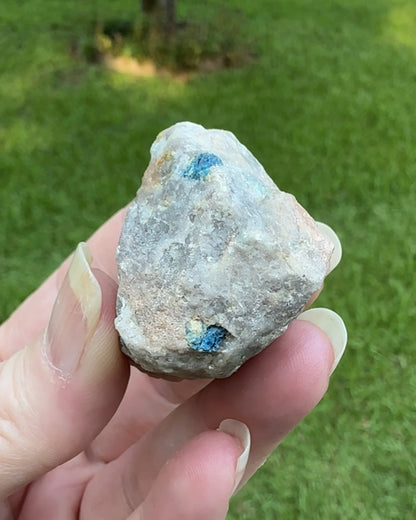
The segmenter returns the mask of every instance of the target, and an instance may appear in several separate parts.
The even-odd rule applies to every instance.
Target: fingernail
[[[51,318],[45,333],[45,349],[48,360],[57,371],[62,379],[67,380],[73,375],[79,364],[86,345],[96,330],[101,311],[101,289],[90,268],[92,257],[88,247],[85,243],[80,243],[77,247],[66,275],[57,296],[52,312]]]
[[[326,224],[317,221],[317,225],[320,231],[333,243],[334,249],[330,259],[329,269],[327,274],[333,271],[338,264],[339,264],[342,257],[342,246],[338,236],[332,228]]]
[[[321,329],[329,337],[334,353],[334,359],[330,374],[332,374],[342,357],[346,347],[347,341],[347,329],[342,319],[338,314],[331,310],[326,308],[313,308],[303,312],[297,319],[312,323]]]
[[[249,428],[244,423],[234,419],[225,419],[219,424],[218,430],[236,437],[241,443],[243,450],[237,461],[235,477],[235,483],[233,493],[234,494],[238,491],[238,487],[241,482],[244,475],[248,460],[250,451],[251,439]]]

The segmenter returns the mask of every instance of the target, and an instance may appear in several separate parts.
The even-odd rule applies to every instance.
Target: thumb
[[[97,271],[94,275],[90,267],[91,257],[86,244],[80,244],[77,248],[70,266],[57,296],[48,326],[39,338],[0,364],[0,499],[4,499],[16,490],[81,452],[102,429],[114,413],[122,398],[128,379],[128,363],[118,348],[118,336],[113,327],[116,285],[106,274]]]

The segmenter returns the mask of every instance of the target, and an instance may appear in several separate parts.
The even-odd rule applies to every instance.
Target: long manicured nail
[[[332,253],[330,261],[328,274],[333,271],[340,261],[342,257],[342,246],[340,241],[336,233],[331,227],[326,224],[317,221],[317,225],[320,231],[333,243],[334,247],[333,253]]]
[[[219,424],[218,430],[236,437],[241,443],[243,450],[237,461],[235,476],[235,483],[233,491],[233,495],[238,489],[238,487],[244,475],[248,460],[250,451],[251,439],[249,428],[244,423],[234,419],[225,419]]]
[[[347,332],[346,327],[342,319],[338,314],[331,310],[326,308],[313,308],[303,312],[297,319],[312,323],[321,329],[329,337],[334,353],[334,359],[330,374],[332,374],[339,362],[345,350],[347,342]]]
[[[51,318],[45,334],[45,345],[46,355],[49,361],[58,372],[60,377],[65,380],[69,379],[78,367],[86,345],[96,330],[101,311],[102,298],[100,286],[90,268],[92,257],[88,247],[85,243],[80,243],[77,247],[66,275],[57,296],[52,312]]]

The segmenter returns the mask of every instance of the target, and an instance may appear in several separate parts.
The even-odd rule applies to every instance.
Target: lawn
[[[316,219],[329,223],[338,233],[345,249],[342,263],[328,279],[318,304],[332,308],[344,317],[349,333],[348,350],[333,377],[328,393],[313,413],[284,442],[246,488],[233,499],[228,519],[410,520],[416,518],[415,351],[416,238],[416,4],[409,0],[290,0],[229,0],[248,16],[243,30],[256,49],[258,60],[244,68],[197,75],[186,82],[173,78],[138,78],[108,71],[85,63],[79,49],[97,19],[130,16],[137,10],[137,0],[88,2],[47,0],[3,1],[0,6],[0,213],[1,321],[94,229],[133,196],[149,158],[149,146],[159,131],[180,120],[190,120],[207,126],[230,129],[251,149],[280,187],[293,193]],[[178,1],[183,17],[199,2]],[[223,2],[210,0],[207,9],[213,10]]]

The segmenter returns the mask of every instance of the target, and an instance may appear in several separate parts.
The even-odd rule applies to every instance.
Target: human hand
[[[320,400],[326,391],[329,379],[345,348],[346,332],[341,319],[331,311],[319,309],[308,311],[292,323],[285,334],[227,379],[172,382],[152,378],[129,366],[128,361],[120,352],[117,335],[113,326],[116,292],[115,250],[125,212],[121,210],[89,239],[89,247],[95,260],[91,271],[88,247],[78,246],[68,273],[69,259],[0,327],[0,520],[97,519],[128,520],[219,520],[225,518],[230,497],[238,486],[243,485],[282,440]],[[340,256],[340,247],[333,259],[333,268]]]

